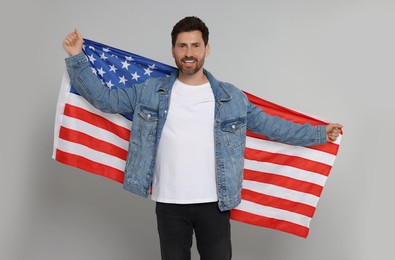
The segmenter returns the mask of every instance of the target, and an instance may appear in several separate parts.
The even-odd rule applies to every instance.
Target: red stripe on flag
[[[309,232],[309,228],[287,221],[270,218],[242,211],[235,209],[231,210],[231,214],[230,218],[234,220],[253,225],[265,227],[285,232],[293,234],[301,237],[306,238]]]
[[[267,152],[262,150],[258,150],[249,148],[245,148],[245,159],[263,162],[268,162],[281,165],[289,166],[308,171],[313,172],[327,176],[328,176],[330,171],[332,167],[326,164],[300,157],[275,153]]]
[[[113,144],[93,137],[87,134],[74,130],[66,128],[62,126],[60,130],[59,136],[61,139],[80,144],[88,147],[94,150],[102,152],[119,158],[126,161],[127,155],[127,151]]]
[[[73,166],[86,171],[103,176],[118,182],[123,183],[124,179],[124,172],[104,164],[99,163],[95,161],[90,160],[81,156],[61,151],[62,150],[56,149],[56,160],[67,165]]]
[[[297,191],[314,195],[318,197],[321,195],[323,188],[322,186],[308,182],[299,180],[284,176],[262,172],[255,171],[246,169],[244,169],[244,180],[248,180],[275,185],[278,186]]]
[[[313,146],[308,146],[309,149],[325,152],[332,155],[336,156],[338,152],[339,148],[339,145],[335,143],[329,142],[326,143],[321,145]]]
[[[70,117],[72,117],[86,122],[111,132],[123,139],[127,141],[129,141],[130,134],[130,130],[116,124],[115,124],[107,119],[94,113],[88,111],[79,107],[68,104],[67,103],[64,110],[64,114]]]
[[[312,206],[301,203],[288,200],[277,197],[264,194],[249,190],[246,189],[242,189],[241,196],[243,200],[250,201],[261,205],[280,209],[285,210],[303,215],[312,218],[314,214],[316,208]]]

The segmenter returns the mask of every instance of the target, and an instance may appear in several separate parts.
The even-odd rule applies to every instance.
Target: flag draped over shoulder
[[[275,229],[302,237],[307,237],[311,220],[314,214],[319,199],[337,154],[339,148],[341,137],[334,143],[311,147],[302,147],[288,145],[271,141],[263,136],[247,131],[242,199],[241,205],[231,211],[231,219],[245,223]],[[60,91],[55,122],[55,128],[53,158],[60,162],[113,180],[122,183],[132,120],[132,115],[110,114],[104,113],[96,109],[80,96],[72,86],[66,72],[63,78]],[[92,72],[110,89],[130,87],[151,77],[165,77],[176,71],[174,67],[131,53],[85,39],[83,49],[91,65]],[[278,116],[299,123],[309,123],[313,125],[324,124],[321,120],[269,102],[245,92],[249,100],[269,114]]]

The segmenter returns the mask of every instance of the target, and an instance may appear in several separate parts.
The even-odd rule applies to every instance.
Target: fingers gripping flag
[[[231,211],[231,219],[245,223],[270,228],[303,237],[307,237],[309,230],[310,222],[313,217],[317,204],[339,149],[341,137],[334,143],[311,147],[302,147],[288,145],[271,141],[265,137],[247,131],[245,157],[244,174],[241,205]],[[133,120],[132,115],[117,115],[104,113],[96,109],[80,96],[72,86],[66,72],[63,78],[56,112],[53,157],[56,161],[114,180],[122,184],[131,126]],[[84,39],[83,51],[91,64],[92,71],[109,89],[131,87],[137,83],[141,83],[151,77],[165,77],[176,71],[174,67],[86,39]],[[299,123],[309,123],[313,125],[324,124],[325,122],[311,116],[306,115],[261,99],[248,93],[245,93],[251,102],[269,114],[278,116]]]

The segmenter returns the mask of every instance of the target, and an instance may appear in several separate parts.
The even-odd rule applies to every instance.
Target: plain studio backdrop
[[[196,15],[203,19],[210,29],[211,54],[206,60],[206,67],[219,79],[233,83],[241,89],[265,99],[310,114],[314,114],[346,125],[340,151],[313,218],[309,237],[305,239],[277,231],[232,221],[233,259],[252,260],[264,259],[269,260],[366,260],[391,258],[390,250],[394,242],[394,178],[393,160],[395,108],[393,98],[395,59],[395,2],[391,0],[345,0],[167,1],[127,0],[121,1],[54,1],[46,0],[6,1],[1,2],[0,16],[1,38],[1,119],[0,258],[6,260],[121,259],[154,260],[160,257],[153,202],[124,191],[119,183],[61,164],[51,159],[55,111],[66,55],[62,48],[62,40],[73,28],[78,28],[86,38],[151,58],[172,65],[170,34],[173,25],[185,16]],[[194,259],[198,259],[195,246],[193,248]]]

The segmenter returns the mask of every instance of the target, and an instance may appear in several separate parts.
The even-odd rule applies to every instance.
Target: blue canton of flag
[[[135,84],[142,83],[150,78],[163,77],[168,76],[176,71],[176,68],[135,54],[124,51],[96,42],[84,38],[83,51],[91,65],[92,72],[101,80],[104,85],[111,89],[131,87]],[[77,93],[75,89],[71,88],[70,92]],[[129,117],[132,115],[123,115]]]

